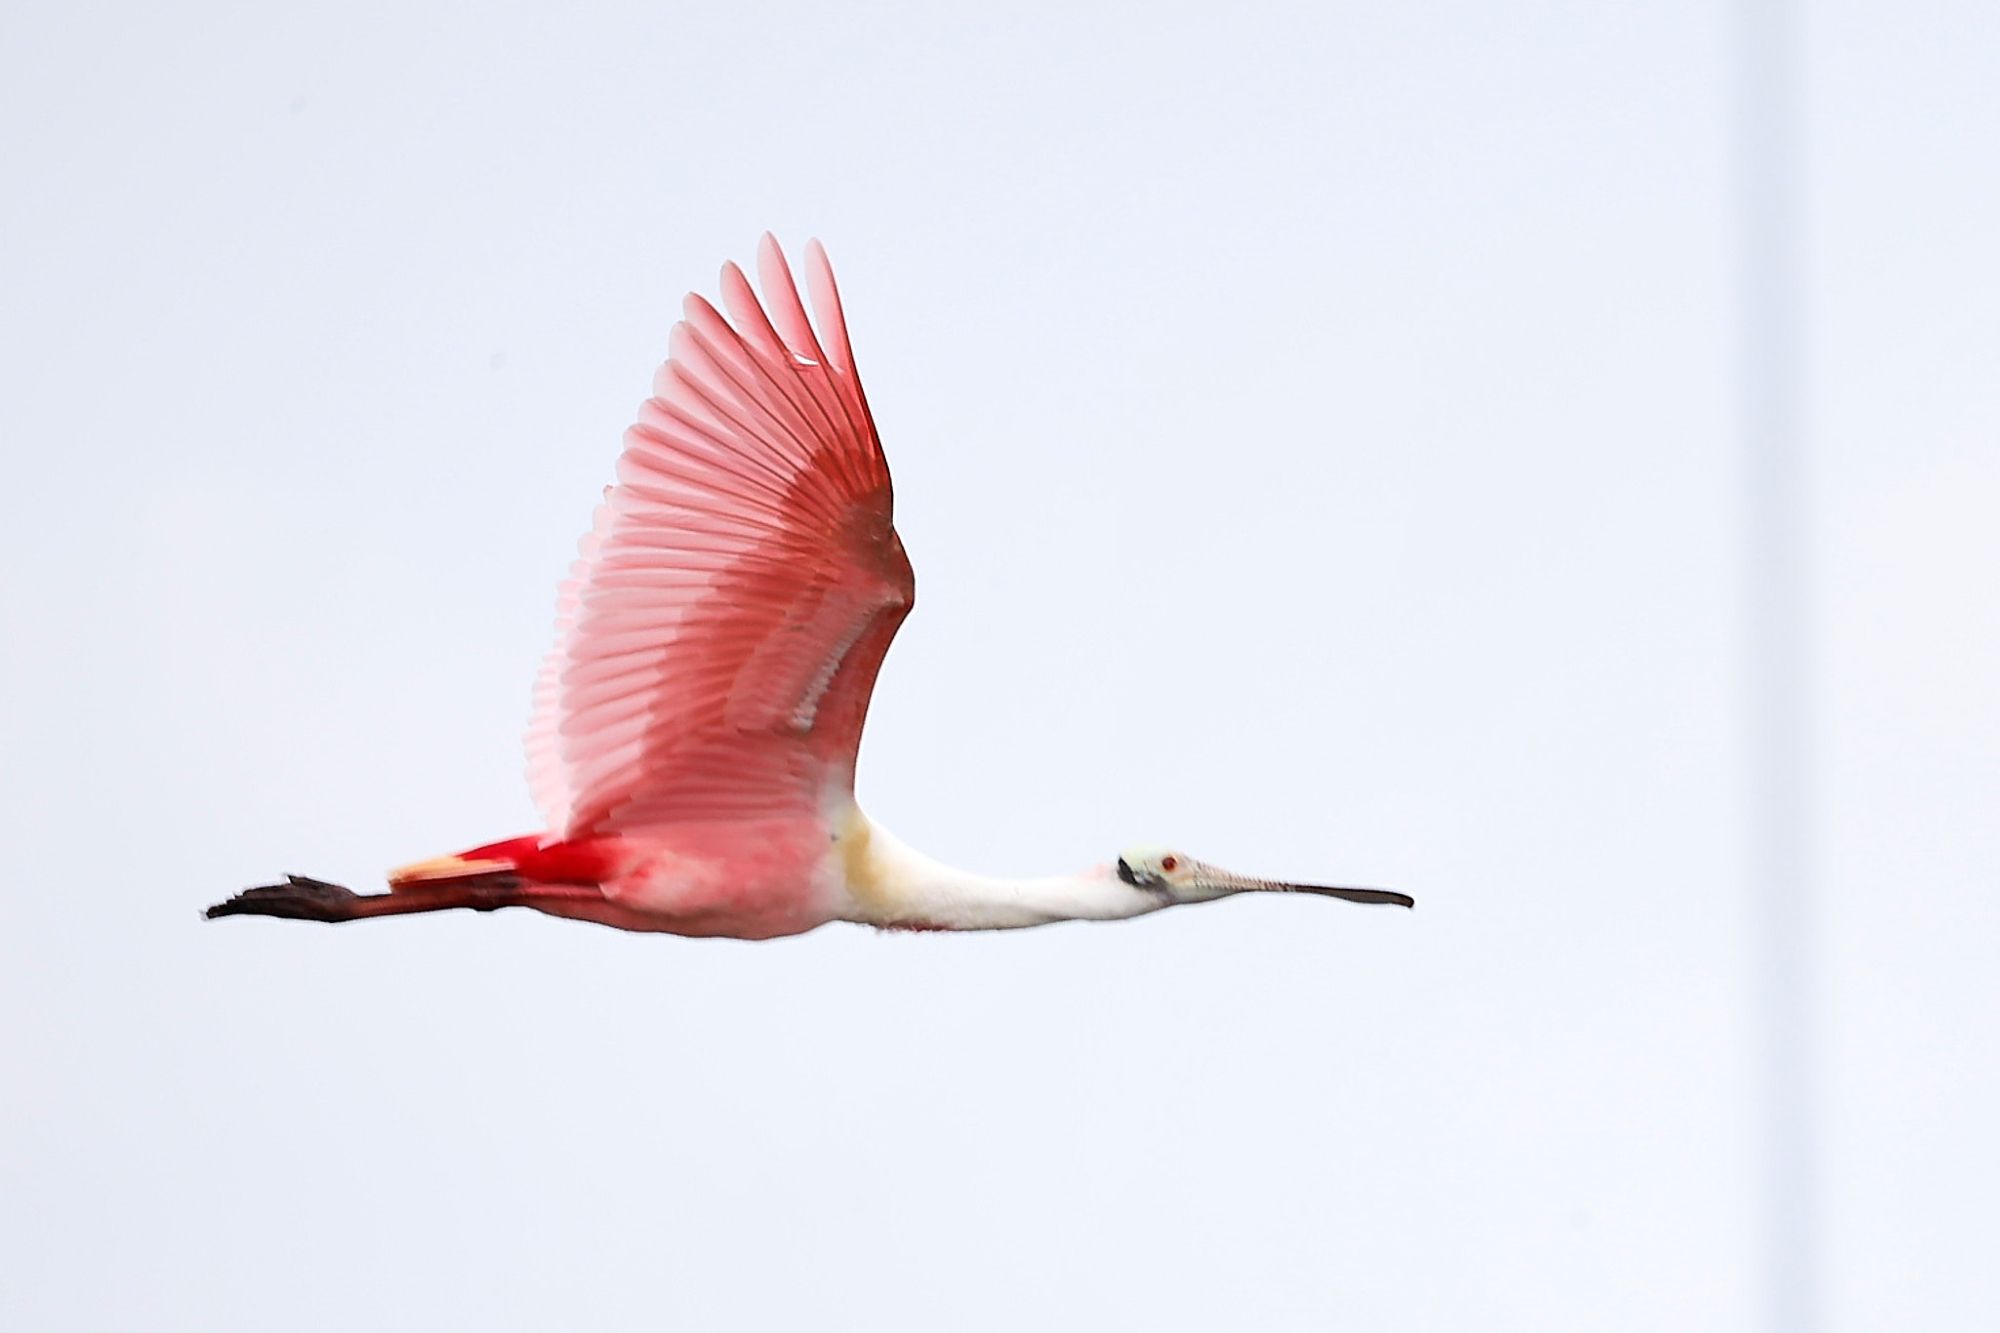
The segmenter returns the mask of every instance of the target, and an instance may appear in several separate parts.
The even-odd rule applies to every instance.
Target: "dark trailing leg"
[[[480,911],[563,901],[602,899],[596,888],[553,885],[524,886],[517,876],[498,874],[426,885],[414,885],[391,892],[363,895],[338,885],[307,877],[289,875],[284,883],[251,888],[205,910],[209,919],[233,915],[260,915],[290,919],[329,922],[464,908]]]

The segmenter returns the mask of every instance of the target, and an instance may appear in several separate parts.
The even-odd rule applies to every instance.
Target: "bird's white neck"
[[[911,849],[855,810],[843,828],[837,850],[851,905],[845,919],[891,928],[958,930],[1012,929],[1069,920],[1116,920],[1140,915],[1168,905],[1160,894],[1123,883],[1109,867],[1099,867],[1074,875],[1019,880],[984,876],[947,866]]]

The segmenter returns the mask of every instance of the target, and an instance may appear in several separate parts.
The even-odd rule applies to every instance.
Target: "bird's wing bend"
[[[616,477],[557,599],[557,642],[538,679],[527,745],[531,787],[551,833],[570,838],[673,824],[804,812],[834,784],[850,784],[865,713],[882,657],[914,599],[914,575],[893,527],[890,477],[859,382],[831,269],[816,241],[805,252],[806,276],[820,330],[816,336],[781,250],[768,234],[759,248],[759,276],[769,313],[734,263],[722,269],[722,294],[730,321],[699,295],[689,295],[650,398],[625,437]]]

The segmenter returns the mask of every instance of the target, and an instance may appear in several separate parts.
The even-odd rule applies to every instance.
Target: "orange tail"
[[[519,876],[519,863],[525,855],[532,855],[539,843],[539,838],[528,836],[486,845],[458,854],[434,858],[403,866],[391,871],[387,878],[391,890],[399,890],[422,884],[446,883],[472,879],[483,879],[498,875]]]

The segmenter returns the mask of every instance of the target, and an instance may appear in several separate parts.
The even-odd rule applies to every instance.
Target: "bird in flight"
[[[1410,896],[1385,890],[1297,884],[1236,874],[1176,851],[1145,846],[1077,874],[1014,881],[954,869],[911,849],[864,816],[852,794],[856,757],[871,692],[888,646],[914,603],[914,574],[893,524],[891,478],[859,380],[832,271],[817,241],[803,255],[816,329],[779,245],[766,234],[757,254],[762,302],[736,264],[721,270],[722,311],[691,294],[593,524],[557,597],[557,641],[536,682],[527,746],[530,784],[546,830],[410,865],[389,874],[387,892],[364,894],[305,876],[245,891],[206,910],[208,916],[257,915],[330,922],[464,908],[522,907],[635,931],[760,939],[799,934],[836,920],[911,930],[998,930],[1070,920],[1114,920],[1248,892],[1292,893],[1412,907]]]

